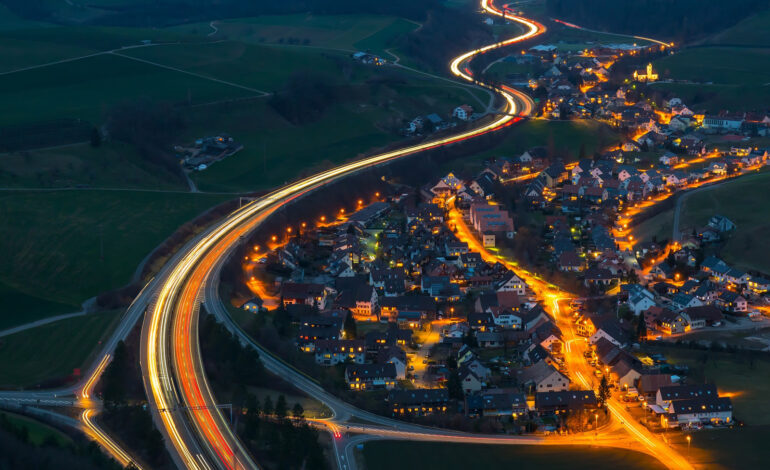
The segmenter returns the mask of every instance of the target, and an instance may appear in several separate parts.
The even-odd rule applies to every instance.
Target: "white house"
[[[462,105],[455,108],[452,115],[454,117],[464,121],[470,120],[473,113],[473,108],[468,105]]]
[[[524,296],[526,292],[527,285],[522,279],[512,272],[509,272],[501,281],[497,283],[496,292],[515,292],[520,296]]]

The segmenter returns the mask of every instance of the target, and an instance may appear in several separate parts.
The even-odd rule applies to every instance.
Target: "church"
[[[658,80],[658,74],[654,72],[651,62],[647,64],[646,70],[643,69],[639,70],[634,70],[633,77],[635,81],[646,82],[652,82]]]

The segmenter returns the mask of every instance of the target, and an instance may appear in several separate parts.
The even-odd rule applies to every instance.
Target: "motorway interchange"
[[[218,296],[219,269],[244,235],[254,230],[277,210],[329,183],[363,170],[416,154],[422,151],[459,142],[499,130],[520,120],[532,112],[534,105],[528,95],[506,86],[498,88],[476,81],[469,65],[473,58],[488,51],[530,39],[545,31],[542,25],[495,6],[491,0],[480,0],[484,12],[521,24],[525,32],[515,37],[465,53],[453,60],[450,69],[456,77],[492,90],[503,99],[504,105],[498,114],[471,130],[352,162],[287,185],[244,206],[185,244],[146,286],[127,310],[114,335],[105,343],[97,361],[80,382],[70,387],[50,391],[0,393],[0,401],[9,406],[25,406],[28,411],[81,429],[121,463],[138,465],[127,452],[97,426],[92,419],[99,409],[99,401],[92,397],[93,389],[110,360],[112,352],[119,341],[125,339],[140,317],[146,313],[142,330],[141,363],[145,388],[156,425],[163,433],[168,450],[178,467],[194,469],[253,469],[260,468],[246,450],[219,410],[204,372],[198,342],[198,316],[201,303],[245,344],[258,350],[266,368],[328,406],[333,412],[332,419],[315,422],[331,432],[338,469],[355,469],[354,446],[368,439],[397,439],[495,444],[548,445],[594,445],[626,448],[648,452],[670,468],[691,468],[690,464],[674,450],[632,420],[618,403],[611,399],[609,407],[616,420],[597,435],[543,438],[538,436],[510,437],[476,435],[413,425],[373,414],[354,407],[327,393],[315,382],[260,348],[232,321]],[[569,296],[506,260],[500,260],[526,279],[565,331],[574,332],[568,314],[560,311],[560,306]],[[587,387],[592,386],[585,378],[589,371],[578,340],[568,343],[568,365],[571,376]],[[80,419],[76,420],[42,409],[37,406],[81,407]],[[473,235],[462,231],[473,248]],[[358,418],[356,425],[347,422],[352,416]],[[482,256],[496,256],[484,250]]]

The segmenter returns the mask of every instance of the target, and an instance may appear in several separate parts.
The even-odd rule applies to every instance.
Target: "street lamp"
[[[598,413],[595,413],[595,435],[598,435]]]
[[[690,452],[691,436],[689,434],[686,438],[688,445],[688,454],[689,456]]]

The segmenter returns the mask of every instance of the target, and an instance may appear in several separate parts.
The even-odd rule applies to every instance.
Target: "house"
[[[299,326],[297,342],[301,350],[305,352],[314,352],[316,341],[323,340],[337,340],[342,338],[343,334],[343,318],[336,318],[320,316],[307,317],[301,321]]]
[[[705,131],[720,132],[736,132],[740,130],[744,120],[744,115],[740,114],[740,115],[721,114],[719,115],[705,115],[703,121],[702,126]]]
[[[531,386],[536,392],[559,391],[564,391],[569,389],[570,380],[551,365],[544,360],[542,360],[532,365],[518,371],[517,378],[520,384],[524,386]]]
[[[716,385],[712,384],[693,384],[691,385],[676,385],[661,387],[658,391],[656,395],[655,403],[662,408],[668,409],[674,401],[691,399],[700,397],[713,398],[718,397]]]
[[[532,330],[543,323],[549,321],[549,317],[543,308],[538,304],[528,310],[521,312],[521,315],[522,329],[526,331]]]
[[[461,385],[463,391],[466,395],[480,391],[484,386],[482,379],[476,375],[477,374],[467,367],[460,367],[458,374]]]
[[[585,269],[585,261],[579,257],[575,251],[565,251],[559,255],[559,263],[558,261],[559,270],[567,272],[579,272]]]
[[[419,312],[422,319],[435,315],[437,309],[436,302],[433,297],[426,295],[404,295],[406,296],[385,297],[378,300],[381,320],[389,319],[392,321],[396,321],[400,312]]]
[[[498,292],[514,292],[523,297],[525,295],[527,286],[525,282],[521,278],[511,271],[509,271],[496,283],[495,290]]]
[[[677,293],[671,299],[673,307],[680,310],[692,307],[702,306],[702,302],[698,298],[693,295],[682,293]]]
[[[587,287],[595,286],[604,288],[610,285],[614,281],[618,281],[619,279],[618,275],[613,275],[611,271],[607,269],[594,267],[587,270],[584,275],[584,282]]]
[[[505,346],[505,338],[502,332],[494,331],[477,331],[475,336],[478,343],[479,347],[486,348],[497,348]]]
[[[468,105],[463,105],[456,107],[453,111],[452,116],[456,118],[461,120],[466,121],[470,120],[473,114],[473,108]]]
[[[365,280],[358,277],[345,277],[336,279],[335,287],[339,293],[335,299],[334,303],[335,307],[347,309],[353,312],[354,318],[361,321],[377,321],[376,311],[378,299],[376,289]]]
[[[627,336],[621,327],[617,319],[613,318],[598,318],[593,321],[596,329],[589,339],[590,344],[594,345],[602,339],[604,339],[619,347],[625,347],[627,343]]]
[[[549,352],[555,354],[561,354],[563,343],[561,330],[553,323],[549,321],[544,323],[535,329],[532,333],[531,338],[534,343],[538,344]]]
[[[724,311],[735,314],[738,313],[744,313],[748,311],[748,304],[746,299],[741,295],[731,291],[723,291],[715,300],[716,305]]]
[[[669,421],[674,421],[679,427],[697,424],[728,424],[732,422],[733,418],[733,407],[730,397],[710,397],[699,396],[694,398],[673,401],[670,408]]]
[[[636,387],[640,395],[644,397],[648,401],[654,401],[658,391],[660,388],[670,386],[673,384],[672,379],[670,374],[643,374],[637,379]]]
[[[493,389],[470,395],[465,397],[465,406],[466,414],[470,416],[503,417],[518,416],[525,415],[528,411],[526,395],[505,389]]]
[[[240,308],[249,312],[256,313],[260,311],[263,305],[262,300],[258,297],[254,297],[240,305],[239,309]]]
[[[290,304],[303,304],[315,306],[321,311],[327,308],[327,302],[328,290],[324,285],[312,283],[303,283],[285,282],[281,284],[280,295],[283,300],[284,306]]]
[[[748,282],[748,287],[753,293],[761,295],[767,293],[770,289],[770,282],[767,278],[756,276],[758,277],[751,277]]]
[[[396,369],[396,375],[399,380],[403,380],[406,378],[407,358],[405,351],[401,348],[395,345],[391,345],[378,350],[376,363],[383,364],[389,363],[394,365]]]
[[[685,308],[683,313],[688,317],[691,329],[696,329],[708,326],[720,326],[724,318],[720,309],[713,305],[704,305]]]
[[[679,334],[683,333],[689,330],[689,320],[686,315],[666,309],[664,310],[657,319],[656,329],[657,329],[668,335]]]
[[[364,363],[366,351],[366,345],[364,340],[354,340],[317,340],[315,343],[315,362],[320,365],[331,366],[343,363],[350,362],[360,364]]]
[[[347,366],[345,370],[345,380],[351,390],[368,390],[381,388],[392,389],[396,383],[397,375],[395,365],[390,363],[384,364],[352,364]]]
[[[610,367],[610,372],[612,380],[623,390],[633,387],[638,379],[641,377],[642,368],[638,362],[627,358],[623,358]]]
[[[636,317],[638,316],[643,312],[656,305],[654,298],[654,294],[648,290],[643,288],[641,288],[629,293],[629,299],[627,304]]]
[[[595,394],[593,390],[573,390],[571,391],[556,391],[540,392],[535,394],[535,407],[538,413],[543,414],[558,414],[573,410],[597,409],[598,403]]]
[[[712,227],[716,229],[722,233],[731,231],[735,229],[736,225],[729,219],[721,215],[713,215],[709,220],[707,225]]]
[[[391,390],[388,395],[387,400],[393,416],[401,416],[405,415],[420,416],[436,413],[445,412],[449,401],[448,389],[444,388],[436,389]]]

